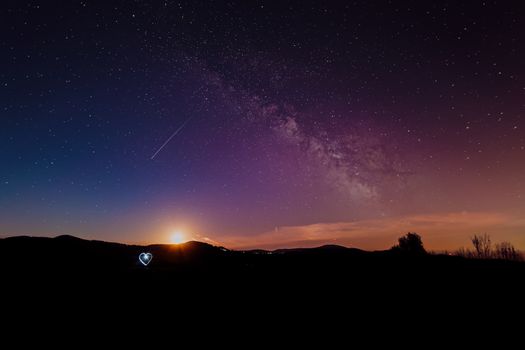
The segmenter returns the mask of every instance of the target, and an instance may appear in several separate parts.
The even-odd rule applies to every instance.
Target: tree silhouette
[[[478,258],[487,259],[492,257],[492,244],[490,236],[486,234],[482,234],[484,235],[474,235],[471,239],[472,243],[474,247]]]
[[[426,254],[426,250],[425,250],[420,234],[410,232],[403,236],[398,239],[398,245],[392,248],[400,251],[405,253],[416,254]]]

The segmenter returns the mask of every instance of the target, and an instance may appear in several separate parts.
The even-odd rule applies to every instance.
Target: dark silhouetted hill
[[[70,236],[60,236],[55,238],[29,237],[15,237],[0,239],[0,276],[3,295],[28,298],[45,295],[52,298],[82,298],[88,300],[95,298],[130,298],[136,302],[178,300],[187,298],[225,303],[245,300],[248,305],[259,305],[273,300],[284,305],[304,298],[313,302],[331,302],[346,303],[350,301],[362,304],[387,305],[408,303],[407,308],[417,308],[419,303],[440,303],[451,299],[458,305],[469,302],[476,296],[493,298],[505,294],[506,301],[523,294],[522,279],[525,274],[525,263],[507,261],[468,259],[454,256],[405,254],[400,250],[370,252],[334,245],[328,245],[315,248],[239,251],[230,250],[200,242],[189,242],[177,245],[155,245],[143,246],[85,240]],[[138,259],[140,252],[150,252],[154,256],[149,266],[143,266]]]

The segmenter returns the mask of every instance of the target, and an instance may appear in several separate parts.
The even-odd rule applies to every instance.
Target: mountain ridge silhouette
[[[137,297],[174,294],[222,293],[230,298],[244,291],[250,295],[262,297],[269,295],[276,297],[277,293],[300,294],[306,291],[312,295],[317,291],[328,298],[336,297],[345,298],[344,294],[367,299],[383,291],[405,296],[417,291],[423,295],[449,294],[453,291],[472,294],[491,286],[499,288],[507,293],[522,292],[519,288],[509,289],[525,272],[525,263],[520,262],[470,259],[454,256],[425,254],[421,255],[404,254],[398,250],[368,251],[334,245],[326,245],[314,248],[279,249],[273,251],[261,250],[232,250],[202,242],[194,241],[178,244],[132,245],[94,240],[86,240],[70,235],[51,237],[14,236],[0,239],[0,282],[15,294],[30,291],[62,293],[73,288],[78,295],[103,295],[108,291],[117,290],[121,293],[138,293]],[[141,252],[150,252],[154,257],[146,267],[138,259]],[[136,286],[149,286],[146,291]]]

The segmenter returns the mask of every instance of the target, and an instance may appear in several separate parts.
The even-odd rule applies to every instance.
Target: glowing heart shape
[[[154,256],[150,253],[141,253],[139,256],[139,261],[145,266],[147,266],[151,261],[153,257]]]

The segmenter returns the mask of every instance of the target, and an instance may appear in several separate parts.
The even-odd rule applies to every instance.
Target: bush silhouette
[[[426,254],[426,250],[425,250],[420,234],[410,232],[403,236],[398,239],[398,245],[394,246],[393,249],[404,253],[415,254]]]
[[[474,247],[474,250],[464,248],[460,248],[455,254],[466,258],[491,259],[496,259],[514,261],[523,261],[525,256],[509,242],[496,243],[494,249],[493,247],[491,238],[487,233],[482,235],[475,235],[471,237],[471,241]]]
[[[515,261],[522,261],[523,257],[521,253],[509,242],[502,242],[497,244],[496,245],[495,250],[493,254],[496,259],[508,260]]]

